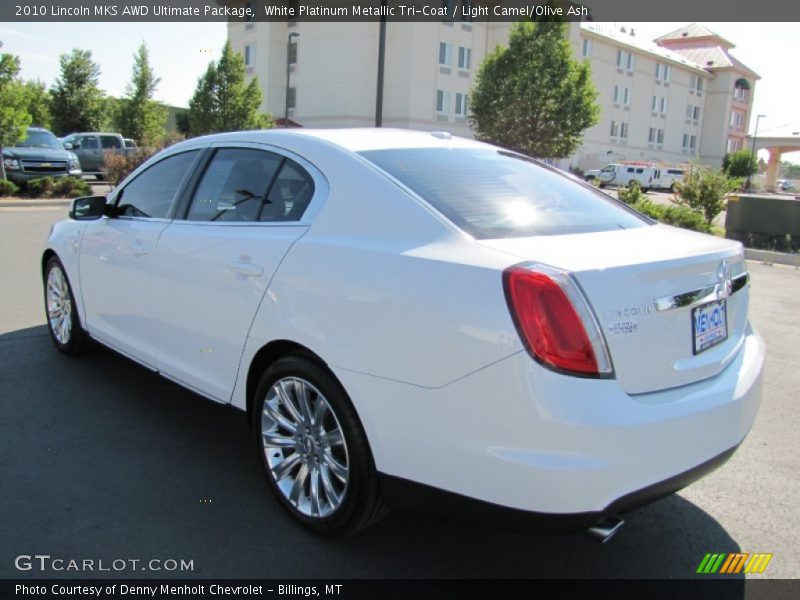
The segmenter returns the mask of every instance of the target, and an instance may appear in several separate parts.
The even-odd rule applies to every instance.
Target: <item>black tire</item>
[[[72,289],[64,267],[57,257],[53,256],[46,263],[43,273],[43,280],[45,315],[49,333],[56,348],[61,352],[68,355],[78,355],[87,351],[91,345],[91,341],[80,322]],[[65,336],[63,332],[57,332],[55,328],[57,320],[51,317],[48,304],[48,287],[51,273],[58,270],[63,278],[65,288],[63,298],[68,299],[68,302],[63,302],[62,307],[68,314],[69,328],[69,333]]]
[[[269,486],[281,505],[299,522],[314,532],[329,535],[347,535],[358,531],[382,519],[388,512],[381,496],[376,469],[366,436],[356,413],[343,387],[328,369],[312,358],[302,355],[290,355],[275,362],[264,372],[257,387],[252,422],[260,459]],[[313,389],[308,397],[316,406],[321,396],[335,417],[335,421],[328,420],[329,426],[338,427],[343,435],[344,449],[336,448],[345,453],[348,469],[346,485],[339,480],[327,479],[344,486],[337,508],[332,508],[334,503],[325,488],[324,494],[330,511],[327,515],[310,515],[300,509],[301,497],[297,499],[298,507],[287,496],[288,491],[282,491],[268,460],[284,461],[296,454],[300,462],[296,461],[297,470],[293,467],[280,480],[286,488],[299,479],[305,480],[301,486],[311,507],[311,480],[315,477],[314,470],[310,471],[307,479],[301,478],[302,461],[316,451],[311,443],[311,453],[303,442],[296,441],[297,447],[281,449],[273,447],[266,449],[262,428],[268,429],[275,435],[280,435],[275,422],[265,411],[265,403],[271,394],[271,409],[278,405],[282,415],[290,415],[290,411],[280,401],[276,402],[273,386],[279,381],[311,385]],[[322,491],[323,480],[320,474],[317,480],[317,489]],[[312,467],[319,469],[324,460],[320,459]],[[307,454],[302,454],[298,448],[305,448]],[[296,434],[292,439],[300,440]],[[286,440],[290,434],[284,433]]]

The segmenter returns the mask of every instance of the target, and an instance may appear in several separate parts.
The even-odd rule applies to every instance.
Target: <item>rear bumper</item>
[[[439,389],[422,388],[350,372],[337,372],[361,416],[379,471],[392,478],[409,481],[499,507],[566,518],[580,514],[589,522],[609,513],[625,511],[681,488],[723,461],[743,441],[755,418],[760,400],[765,349],[762,339],[749,328],[738,354],[722,372],[710,379],[673,389],[634,396],[626,394],[615,380],[591,380],[560,375],[539,366],[523,351]],[[384,476],[389,492],[393,482]]]
[[[509,508],[384,474],[379,475],[382,493],[387,503],[393,508],[427,514],[439,514],[511,528],[518,531],[534,531],[544,533],[560,533],[584,531],[609,516],[621,515],[656,501],[673,493],[700,479],[725,463],[739,446],[728,450],[693,468],[665,480],[627,494],[600,511],[568,514],[535,512]]]

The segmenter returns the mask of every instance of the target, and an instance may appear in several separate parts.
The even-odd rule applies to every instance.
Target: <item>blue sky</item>
[[[95,61],[101,66],[100,86],[111,95],[121,95],[130,76],[133,53],[143,40],[150,50],[152,63],[161,80],[156,98],[172,105],[185,106],[209,61],[217,59],[226,38],[226,24],[222,22],[204,23],[0,23],[0,39],[4,44],[2,50],[20,56],[22,63],[22,76],[29,79],[42,79],[50,86],[58,75],[58,56],[74,47],[91,50]],[[761,75],[756,91],[754,113],[768,115],[760,122],[760,132],[767,133],[772,129],[800,128],[800,80],[792,62],[800,53],[800,23],[726,23],[704,23],[704,25],[736,44],[733,54]],[[639,35],[651,39],[686,24],[682,22],[670,23],[632,23]],[[785,156],[794,162],[800,162],[800,152]]]

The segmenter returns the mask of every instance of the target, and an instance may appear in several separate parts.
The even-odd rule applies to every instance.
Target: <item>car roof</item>
[[[229,142],[278,143],[304,139],[314,139],[355,152],[370,150],[405,148],[493,148],[493,146],[472,140],[451,135],[444,132],[431,132],[386,128],[349,128],[347,129],[279,129],[221,133],[188,140],[182,144]]]

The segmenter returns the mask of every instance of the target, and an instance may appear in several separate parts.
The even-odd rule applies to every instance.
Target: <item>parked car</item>
[[[117,133],[107,133],[90,132],[86,133],[75,133],[63,138],[64,147],[71,150],[78,156],[84,174],[94,175],[98,180],[103,180],[106,175],[105,152],[111,152],[125,154],[127,147],[123,137]]]
[[[778,188],[782,191],[788,191],[793,189],[794,185],[792,181],[784,179],[779,179],[777,182]]]
[[[81,170],[77,156],[63,147],[54,134],[45,129],[36,127],[28,127],[25,139],[10,147],[2,148],[2,156],[7,179],[17,183],[23,183],[32,179],[48,176],[53,177],[62,177],[70,175],[81,176]]]
[[[633,181],[637,181],[643,191],[648,191],[653,185],[655,168],[651,166],[619,163],[606,165],[602,170],[589,170],[584,173],[584,178],[588,181],[594,179],[598,180],[600,187],[603,187],[611,185],[620,187],[627,186]]]
[[[320,532],[343,533],[360,529],[383,515],[387,506],[422,506],[455,514],[503,514],[529,525],[566,530],[589,529],[605,540],[622,524],[615,516],[681,488],[726,460],[750,430],[759,405],[765,347],[748,320],[749,276],[740,243],[656,223],[575,178],[512,151],[442,133],[353,129],[234,132],[190,139],[163,150],[134,171],[107,197],[76,198],[67,220],[55,224],[42,256],[47,323],[57,350],[76,355],[93,339],[206,397],[248,413],[266,478],[277,500],[299,522]]]
[[[138,146],[134,140],[130,138],[123,138],[124,144],[125,149],[128,151],[134,151],[138,150]]]
[[[676,183],[681,183],[684,179],[685,173],[684,169],[678,168],[669,168],[658,167],[654,169],[652,187],[656,189],[675,191],[676,187]]]

